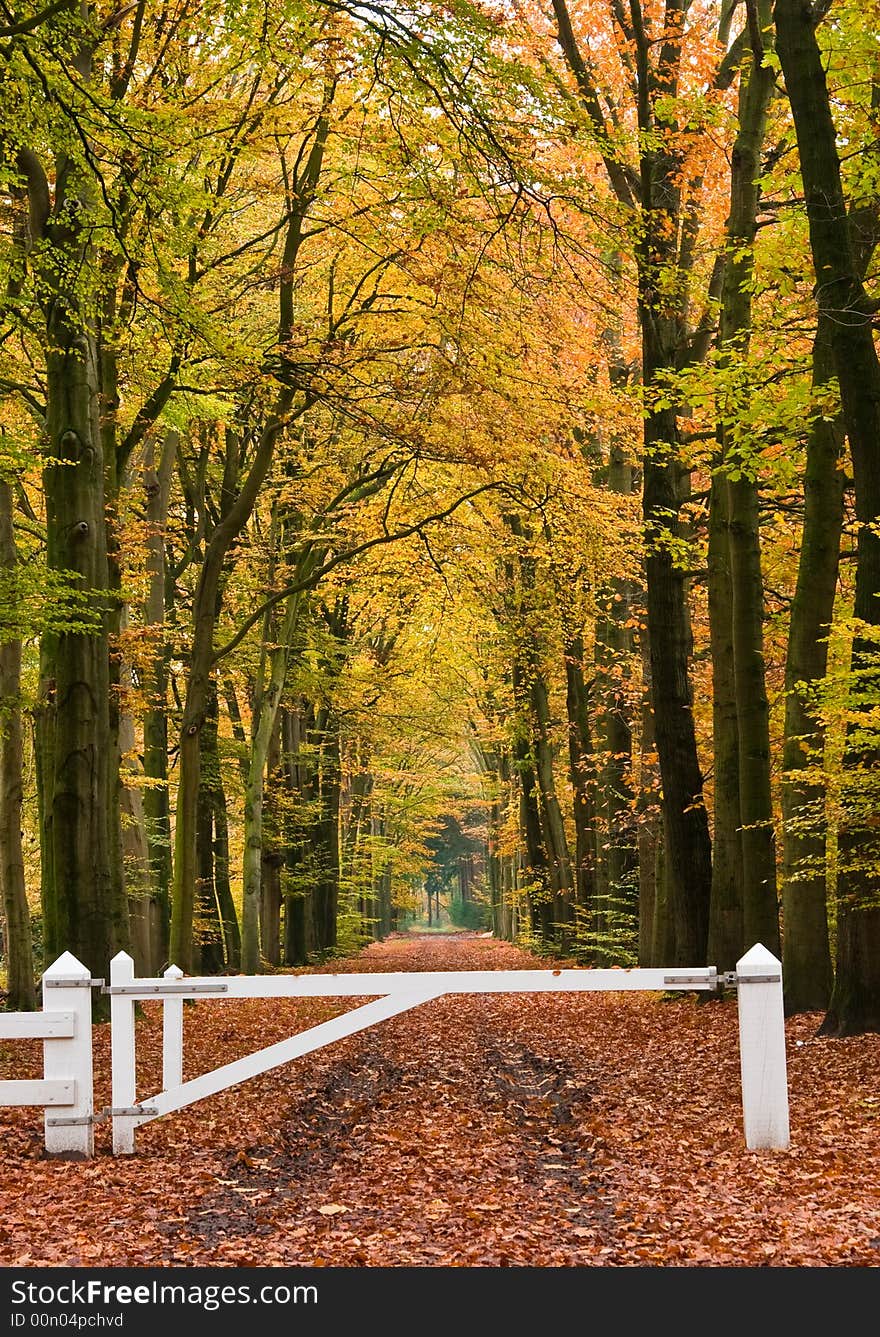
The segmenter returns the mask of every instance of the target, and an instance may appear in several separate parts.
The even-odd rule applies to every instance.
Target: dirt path
[[[38,1111],[0,1110],[0,1261],[5,1265],[503,1265],[823,1264],[872,1266],[880,1262],[880,1220],[875,1169],[880,1159],[879,1036],[834,1042],[812,1040],[818,1017],[788,1023],[793,1149],[761,1157],[745,1151],[741,1134],[735,1001],[706,1005],[691,998],[599,994],[446,998],[432,1003],[142,1129],[134,1159],[99,1158],[82,1165],[43,1159]],[[186,1009],[186,1078],[345,1010],[327,999],[195,1004]],[[447,938],[394,938],[333,969],[392,970],[512,968],[547,964],[509,946],[471,934]],[[148,1003],[139,1030],[141,1099],[159,1087],[161,1024],[158,1007]],[[98,1102],[109,1103],[107,1027],[97,1039]],[[9,1047],[0,1051],[0,1076],[13,1075]],[[107,1152],[110,1131],[105,1123],[96,1130],[99,1149]]]

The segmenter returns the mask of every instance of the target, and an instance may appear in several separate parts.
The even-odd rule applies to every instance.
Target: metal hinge
[[[717,977],[712,973],[695,975],[689,975],[681,974],[664,976],[664,984],[671,985],[700,984],[703,985],[711,985],[715,983]]]
[[[112,1117],[122,1117],[129,1116],[136,1117],[144,1115],[158,1115],[159,1111],[157,1107],[153,1107],[140,1105],[136,1105],[128,1107],[105,1107],[101,1112],[101,1118]]]
[[[765,983],[777,983],[781,982],[781,974],[741,974],[735,977],[738,984]]]
[[[152,995],[207,994],[224,993],[228,992],[228,985],[169,983],[168,984],[112,985],[103,987],[102,992],[109,995]]]
[[[90,979],[82,978],[61,978],[51,977],[42,979],[42,983],[43,987],[55,988],[84,988],[103,987],[105,983],[104,978],[94,978]]]
[[[46,1121],[46,1127],[52,1127],[83,1126],[101,1122],[101,1116],[86,1115],[88,1116],[49,1118]]]

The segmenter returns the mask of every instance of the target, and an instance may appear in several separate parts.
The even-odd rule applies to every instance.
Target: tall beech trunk
[[[805,0],[776,0],[777,45],[796,131],[820,311],[828,315],[832,349],[852,462],[858,528],[854,617],[872,628],[880,626],[880,397],[880,365],[873,335],[870,306],[858,271],[842,187],[834,121],[811,5]],[[857,867],[858,830],[842,830],[839,848],[837,955],[834,989],[822,1027],[824,1034],[845,1035],[880,1030],[880,893],[874,876]],[[877,749],[860,741],[858,717],[850,724],[847,747],[851,763],[873,769],[880,763]],[[873,645],[858,637],[853,644],[853,668],[857,673],[870,664]]]
[[[737,948],[737,957],[758,941],[776,955],[780,954],[775,845],[770,775],[769,706],[766,687],[763,642],[764,609],[759,527],[758,482],[748,448],[740,449],[730,414],[724,413],[719,421],[718,434],[721,477],[716,476],[717,487],[726,478],[728,498],[727,533],[729,548],[730,621],[737,731],[743,939]],[[751,298],[763,143],[774,74],[763,47],[769,38],[770,4],[761,0],[749,16],[750,52],[740,80],[738,129],[731,160],[730,207],[726,230],[726,250],[719,329],[719,363],[722,373],[730,373],[748,357],[752,324]],[[722,676],[722,708],[726,707],[727,684]],[[728,843],[726,855],[736,852]],[[733,410],[740,406],[735,396]]]
[[[123,669],[120,638],[127,612],[122,589],[122,561],[119,518],[119,497],[125,469],[118,452],[117,423],[119,402],[118,369],[115,342],[106,317],[116,304],[115,281],[118,271],[116,263],[104,256],[100,263],[112,294],[103,305],[95,339],[97,376],[98,418],[104,474],[104,506],[107,565],[107,601],[109,753],[106,766],[108,790],[106,799],[111,901],[124,906],[129,919],[130,948],[142,959],[144,950],[149,951],[148,911],[143,901],[139,870],[133,866],[133,897],[129,899],[126,886],[125,845],[122,828],[126,802],[123,795],[122,755]],[[130,922],[133,903],[136,907],[136,927]]]
[[[527,881],[527,895],[533,933],[544,942],[551,943],[553,936],[553,899],[549,863],[540,811],[540,793],[535,771],[534,760],[523,712],[525,691],[523,668],[515,660],[512,671],[514,699],[518,704],[521,716],[516,725],[512,746],[514,768],[518,776],[520,793],[520,827],[524,844],[524,871]]]
[[[787,1013],[827,1009],[833,984],[827,905],[825,789],[791,773],[802,770],[824,752],[824,728],[809,706],[809,689],[826,677],[828,642],[837,584],[846,481],[842,463],[844,432],[842,419],[816,415],[808,434],[804,483],[804,517],[795,592],[791,608],[785,675],[786,690],[782,798],[783,834],[783,978]],[[820,393],[835,376],[828,316],[821,312],[813,349],[813,388]]]
[[[226,969],[237,971],[241,968],[241,933],[230,881],[230,861],[227,806],[222,774],[218,769],[216,784],[213,788],[214,876],[217,904],[223,938]]]
[[[209,697],[202,737],[201,766],[196,825],[196,847],[198,875],[196,888],[194,957],[202,974],[220,973],[224,966],[224,937],[219,909],[215,875],[215,856],[214,821],[217,804],[215,797],[220,781],[220,766],[218,742],[218,694],[213,690]]]
[[[544,834],[544,845],[549,857],[550,884],[553,894],[553,920],[557,933],[564,936],[567,926],[571,919],[571,904],[573,885],[570,856],[562,812],[557,794],[554,773],[554,750],[551,735],[552,724],[548,690],[545,678],[533,660],[530,669],[530,696],[534,732],[533,741],[534,768],[539,790],[541,823]]]
[[[248,522],[267,477],[279,437],[312,405],[312,396],[299,393],[285,381],[280,384],[274,403],[263,422],[250,468],[237,490],[223,484],[229,501],[208,542],[196,590],[193,611],[193,637],[179,745],[179,777],[175,829],[174,872],[171,930],[171,954],[183,970],[188,972],[192,958],[192,929],[196,873],[196,817],[198,798],[201,730],[204,724],[214,658],[214,637],[219,607],[218,599],[225,560],[232,544]],[[283,358],[295,325],[294,281],[306,218],[315,199],[329,131],[329,111],[335,91],[335,79],[328,77],[322,109],[313,130],[310,150],[290,189],[279,285],[277,345]],[[236,444],[227,438],[227,468]],[[237,463],[233,474],[236,482],[239,476]]]
[[[652,941],[652,955],[655,962],[661,965],[673,959],[675,948],[675,930],[674,917],[670,903],[669,887],[666,871],[665,838],[665,829],[661,820],[660,838],[657,843],[655,854],[655,910]]]
[[[168,767],[168,694],[170,649],[166,640],[166,579],[165,533],[175,461],[179,447],[179,434],[169,430],[164,435],[158,466],[154,465],[154,443],[151,435],[145,449],[144,485],[146,494],[147,546],[146,568],[149,582],[143,612],[145,629],[151,638],[151,657],[145,687],[146,704],[143,721],[143,761],[146,784],[143,799],[153,896],[160,922],[159,961],[167,960],[170,923],[172,865],[170,805]]]
[[[281,964],[280,924],[282,901],[282,882],[281,871],[284,860],[281,842],[279,803],[279,791],[281,755],[280,724],[276,717],[266,756],[266,776],[263,803],[263,833],[260,878],[260,940],[262,956],[269,965],[275,967]]]
[[[313,845],[315,857],[315,885],[312,900],[314,932],[316,949],[322,954],[332,952],[336,947],[340,862],[340,753],[337,721],[331,707],[324,707],[317,714],[314,733],[314,741],[320,756],[318,775],[318,817],[313,830]]]
[[[631,672],[634,638],[631,623],[633,581],[617,576],[599,591],[596,633],[597,690],[602,702],[601,749],[604,757],[600,781],[605,853],[603,887],[595,905],[594,929],[599,962],[612,962],[617,955],[615,938],[626,922],[635,922],[638,912],[637,846],[632,782],[632,725],[626,687]],[[609,492],[623,496],[633,495],[633,470],[619,442],[611,441],[606,479]],[[609,371],[612,384],[622,388],[627,378],[616,361],[612,360]]]
[[[36,1002],[30,914],[27,898],[22,844],[23,762],[23,737],[21,707],[21,678],[22,644],[19,635],[0,642],[0,794],[0,879],[4,915],[8,1005],[13,1010],[34,1010]],[[15,591],[18,560],[14,534],[12,488],[6,480],[0,479],[0,569],[8,582],[7,590]]]
[[[712,668],[712,700],[714,779],[714,802],[713,857],[708,950],[708,960],[722,970],[732,970],[743,953],[743,874],[741,837],[739,743],[734,672],[733,609],[729,537],[730,501],[726,474],[720,461],[716,461],[710,488],[708,549],[708,603]]]
[[[40,799],[44,943],[47,959],[69,949],[95,973],[106,978],[110,958],[129,942],[125,900],[113,894],[110,818],[112,738],[109,693],[109,636],[110,608],[102,443],[98,408],[98,361],[92,309],[84,278],[94,261],[91,225],[94,215],[91,178],[61,148],[53,164],[54,196],[45,169],[33,151],[20,149],[16,165],[27,187],[29,231],[40,273],[46,340],[46,395],[44,487],[47,527],[47,566],[66,577],[81,600],[76,630],[46,632],[41,639],[39,703],[35,716],[38,784]],[[91,52],[83,46],[71,60],[79,79],[87,85],[91,77]],[[96,1011],[103,1012],[107,1003],[96,995]]]
[[[196,837],[200,763],[200,741],[213,684],[214,640],[224,562],[229,549],[250,516],[269,469],[277,440],[285,425],[294,400],[294,392],[283,389],[260,436],[255,458],[236,497],[208,540],[193,604],[193,633],[186,693],[180,734],[178,791],[175,824],[174,875],[170,951],[173,960],[187,973],[191,973],[193,956],[192,938],[197,872]],[[227,473],[237,473],[237,466],[229,461],[239,446],[232,433],[227,433]]]
[[[245,797],[245,846],[243,875],[242,967],[245,973],[254,974],[260,967],[260,919],[263,840],[263,811],[265,772],[271,741],[276,731],[277,713],[287,673],[289,659],[303,604],[303,595],[295,594],[287,601],[280,629],[272,639],[272,647],[268,654],[268,669],[263,668],[256,688],[252,717],[252,730]]]
[[[104,507],[103,465],[98,427],[94,339],[60,294],[52,304],[47,327],[47,462],[43,473],[47,515],[47,557],[50,570],[73,573],[76,588],[85,597],[90,628],[47,636],[42,697],[51,719],[51,758],[47,758],[45,807],[51,829],[43,834],[51,841],[52,911],[47,918],[51,933],[45,944],[48,959],[68,949],[95,974],[107,978],[111,956],[129,944],[126,908],[113,893],[108,799],[113,751],[109,696],[108,575]]]
[[[194,960],[198,973],[209,975],[221,972],[224,965],[224,948],[222,931],[218,911],[214,872],[213,805],[208,787],[202,784],[199,791],[196,840],[198,873],[194,922]]]
[[[589,716],[590,691],[584,675],[585,651],[582,634],[578,632],[567,638],[564,649],[566,677],[566,701],[568,724],[570,781],[572,790],[576,845],[575,849],[574,890],[575,902],[583,916],[594,903],[597,855],[596,844],[595,764]]]
[[[679,514],[679,499],[676,456],[679,430],[675,413],[658,409],[646,417],[643,505],[647,542],[645,557],[648,631],[655,729],[662,786],[664,818],[664,882],[675,942],[672,965],[702,964],[706,962],[711,884],[711,847],[694,726],[692,689],[689,674],[691,639],[686,597],[687,575],[673,551],[677,528],[669,518]],[[640,297],[643,309],[643,344],[646,382],[653,384],[660,373],[670,368],[674,353],[664,328],[667,323],[653,311],[660,298],[649,290]]]
[[[616,128],[608,121],[592,58],[579,45],[565,0],[553,0],[557,39],[576,84],[583,108],[595,131],[609,183],[623,211],[637,226],[638,309],[642,344],[642,376],[645,389],[642,504],[646,553],[645,568],[648,630],[657,749],[662,782],[666,887],[675,929],[675,963],[696,965],[706,961],[711,887],[711,844],[697,747],[689,673],[691,646],[687,601],[688,575],[679,553],[681,503],[678,413],[664,395],[654,395],[683,364],[703,357],[709,323],[703,317],[693,330],[688,323],[689,285],[700,224],[699,180],[686,202],[682,191],[686,180],[682,144],[688,132],[675,118],[688,0],[666,0],[661,34],[643,6],[631,4],[623,23],[629,34],[634,109],[640,134],[638,171],[609,147],[617,141]]]
[[[260,950],[259,935],[261,895],[263,787],[265,767],[289,664],[308,597],[303,588],[289,596],[285,602],[280,625],[270,638],[270,616],[265,623],[264,644],[272,644],[261,662],[252,709],[252,733],[245,798],[245,851],[243,877],[244,899],[242,946],[244,969],[251,973],[259,968]],[[381,489],[391,475],[391,469],[382,468],[362,478],[346,483],[324,510],[321,521],[326,525],[341,506],[349,506],[365,499]],[[307,539],[287,555],[292,569],[289,583],[304,586],[318,574],[328,551],[328,542]],[[290,548],[301,527],[301,517],[293,513],[282,518],[277,526],[280,549]],[[344,615],[339,627],[330,629],[339,636],[345,635]]]
[[[309,708],[304,705],[297,709],[281,708],[282,758],[288,790],[285,839],[284,906],[285,923],[284,944],[284,961],[286,965],[302,965],[308,962],[314,950],[311,904],[313,880],[309,877],[309,886],[304,885],[310,861],[307,855],[307,834],[303,824],[302,809],[313,797],[313,773],[302,752],[309,727]]]
[[[135,755],[135,726],[131,714],[126,710],[119,715],[120,782],[121,842],[124,884],[130,925],[131,953],[135,962],[136,974],[149,977],[155,974],[164,962],[161,911],[152,890],[140,766]],[[126,685],[130,684],[130,670],[123,664],[120,681]]]
[[[642,686],[640,748],[640,781],[637,799],[638,829],[639,888],[638,964],[645,967],[664,964],[663,960],[655,958],[655,925],[659,916],[657,878],[657,862],[661,839],[661,814],[659,800],[659,783],[656,771],[653,711],[651,705],[650,656],[645,630],[640,635],[640,652],[642,663]]]
[[[543,891],[537,882],[532,898],[542,941],[565,940],[572,915],[573,880],[570,853],[554,775],[554,750],[549,692],[542,664],[541,646],[535,626],[537,582],[536,559],[527,544],[531,537],[518,514],[510,512],[503,516],[508,529],[519,542],[517,556],[505,562],[505,573],[517,623],[517,647],[512,668],[513,692],[518,714],[517,733],[523,735],[515,747],[522,782],[524,831],[532,872],[538,868],[532,856],[538,852],[534,833],[529,830],[537,817],[543,858]]]

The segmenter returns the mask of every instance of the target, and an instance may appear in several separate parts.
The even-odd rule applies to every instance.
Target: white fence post
[[[135,1103],[136,1089],[135,1032],[135,999],[129,995],[111,994],[111,1087],[113,1154],[132,1154],[135,1149],[135,1122],[131,1115],[117,1112],[127,1109],[131,1110]],[[126,952],[120,952],[112,959],[110,967],[110,987],[129,986],[134,978],[134,962]]]
[[[46,1038],[43,1043],[45,1079],[68,1080],[74,1083],[74,1104],[67,1106],[47,1107],[45,1111],[45,1147],[48,1154],[73,1158],[91,1158],[94,1149],[92,1029],[90,971],[69,952],[65,952],[43,974],[43,1011],[74,1013],[73,1036],[61,1038]]]
[[[183,1080],[183,998],[175,996],[166,996],[163,1001],[163,1087],[166,1091],[182,1084]],[[183,979],[183,970],[172,964],[164,971],[164,978],[173,982]]]
[[[736,964],[743,1110],[746,1146],[751,1150],[788,1149],[790,1138],[782,975],[781,962],[760,944],[756,944]]]

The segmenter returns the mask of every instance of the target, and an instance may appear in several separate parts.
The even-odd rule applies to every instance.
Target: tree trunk
[[[311,929],[312,921],[312,879],[307,877],[309,862],[307,858],[307,830],[303,811],[312,796],[312,775],[301,750],[308,731],[307,710],[302,709],[282,709],[281,718],[283,760],[288,789],[285,841],[284,905],[285,909],[285,933],[284,960],[286,965],[306,965],[314,949]]]
[[[812,9],[807,0],[776,0],[777,45],[796,130],[820,310],[827,314],[843,412],[852,460],[858,529],[854,618],[872,629],[880,626],[880,431],[880,371],[867,298],[858,273],[841,181],[835,129],[824,69],[816,37]],[[822,1027],[824,1034],[845,1035],[880,1029],[880,900],[874,874],[858,862],[862,832],[854,828],[841,831],[838,890],[837,965],[832,997]],[[880,760],[876,746],[859,741],[860,715],[865,708],[859,701],[847,740],[849,766],[873,770]],[[853,669],[876,681],[876,668],[870,668],[876,647],[869,638],[856,637],[853,647]]]
[[[712,670],[714,805],[713,856],[708,952],[708,960],[722,971],[732,970],[743,953],[743,882],[740,805],[739,744],[734,673],[733,622],[729,530],[730,500],[726,474],[718,460],[712,475],[709,510],[708,565],[708,600]]]
[[[553,761],[552,725],[548,690],[545,678],[533,660],[530,666],[530,699],[534,726],[533,751],[540,798],[540,812],[545,848],[548,854],[550,882],[553,895],[552,918],[555,935],[564,938],[571,918],[571,903],[573,884],[567,838],[561,809],[556,792]]]
[[[655,909],[652,944],[652,955],[655,962],[661,966],[673,959],[675,950],[675,928],[674,917],[670,903],[669,887],[666,871],[665,842],[665,830],[661,822],[660,838],[656,847],[655,886]]]
[[[145,629],[152,640],[152,653],[145,686],[146,705],[143,722],[145,791],[143,800],[153,895],[159,919],[158,961],[168,960],[172,872],[170,804],[168,777],[168,698],[169,650],[165,634],[166,608],[166,566],[164,533],[167,520],[173,471],[179,445],[179,435],[169,430],[164,437],[158,469],[153,468],[153,440],[149,437],[145,457],[145,480],[147,531],[147,570],[149,585],[143,612]]]
[[[706,963],[711,885],[711,847],[694,726],[692,690],[689,675],[691,641],[686,596],[686,573],[675,554],[676,527],[669,518],[679,513],[676,453],[678,430],[676,416],[671,410],[655,410],[646,417],[643,510],[647,540],[646,560],[647,618],[655,728],[662,785],[664,816],[664,877],[675,936],[674,965],[700,965]],[[654,297],[643,301],[643,346],[646,383],[655,384],[660,373],[669,369],[674,356],[655,328],[662,322],[653,314]]]
[[[676,122],[682,38],[688,8],[686,0],[667,0],[663,37],[650,30],[641,5],[631,5],[623,23],[630,36],[634,103],[640,137],[638,174],[609,147],[601,153],[612,192],[637,229],[638,310],[642,341],[642,375],[645,391],[642,504],[644,526],[647,616],[656,739],[662,783],[666,884],[675,927],[675,963],[692,966],[706,962],[711,886],[711,845],[693,717],[689,670],[691,646],[687,600],[688,576],[679,553],[681,495],[679,490],[680,448],[677,410],[664,402],[669,377],[675,377],[683,361],[700,357],[701,340],[687,325],[688,294],[699,220],[698,210],[682,208],[684,128]],[[558,40],[599,144],[611,144],[611,130],[594,77],[593,61],[579,47],[565,0],[553,0]],[[659,403],[653,399],[656,388],[663,388]]]
[[[659,798],[659,781],[655,757],[656,744],[651,703],[650,655],[645,631],[640,635],[640,650],[642,661],[642,692],[640,748],[640,782],[638,798],[639,910],[638,964],[645,967],[664,964],[663,960],[655,959],[655,924],[658,918],[657,862],[661,843],[661,812]]]
[[[735,375],[732,400],[722,399],[723,410],[718,425],[719,459],[712,490],[727,487],[726,509],[718,497],[718,538],[722,542],[725,527],[729,550],[728,573],[720,556],[714,565],[720,579],[714,604],[719,627],[716,660],[727,651],[727,625],[732,649],[739,799],[736,806],[728,792],[733,751],[729,730],[729,666],[720,666],[720,701],[716,707],[721,727],[720,757],[725,804],[721,814],[724,843],[721,874],[714,881],[721,898],[718,919],[732,933],[738,911],[731,901],[736,890],[741,891],[741,935],[731,962],[728,932],[721,932],[717,945],[727,970],[746,949],[759,942],[778,956],[779,939],[774,830],[770,778],[769,703],[766,692],[763,641],[764,611],[759,529],[758,482],[748,445],[743,450],[736,437],[736,418],[742,403]],[[719,368],[728,376],[747,363],[752,324],[753,251],[760,191],[761,155],[774,72],[763,56],[770,22],[769,5],[761,0],[750,24],[751,50],[740,80],[738,130],[731,158],[730,208],[726,230],[726,249],[719,331]],[[740,827],[738,845],[732,840],[731,823],[738,805]],[[741,856],[741,869],[731,878],[728,864]]]
[[[830,420],[818,413],[811,426],[807,442],[804,494],[805,507],[796,586],[791,609],[785,676],[786,699],[782,797],[783,837],[783,975],[787,1013],[827,1009],[833,984],[827,908],[826,805],[824,786],[790,774],[823,760],[824,728],[809,706],[809,691],[826,676],[828,641],[838,577],[840,543],[844,514],[845,475],[842,467],[843,425],[840,417]],[[813,385],[816,392],[823,391],[835,374],[827,315],[821,314],[813,349]]]
[[[524,870],[527,880],[527,895],[533,931],[543,942],[550,943],[553,937],[553,909],[550,877],[539,803],[539,792],[525,720],[521,717],[517,722],[512,747],[514,767],[519,779],[520,793],[520,827],[524,843]],[[521,668],[514,663],[513,672],[514,699],[519,701],[522,711],[523,677]]]
[[[595,762],[593,752],[589,713],[589,689],[584,676],[585,652],[582,633],[569,635],[565,645],[566,697],[568,724],[570,779],[572,790],[576,839],[575,880],[575,901],[583,918],[594,904],[596,859]]]
[[[224,941],[219,912],[215,878],[214,858],[215,852],[214,832],[215,794],[219,780],[218,721],[217,695],[215,691],[209,700],[202,738],[202,762],[198,797],[196,843],[198,872],[194,923],[195,955],[200,972],[204,974],[217,974],[224,968]]]
[[[149,857],[139,766],[135,755],[135,724],[128,711],[121,711],[119,718],[120,784],[121,839],[124,884],[127,901],[130,926],[131,948],[137,975],[148,977],[154,975],[163,961],[160,908],[152,892]],[[131,675],[123,664],[119,680],[126,682]],[[126,777],[130,777],[131,783],[125,783]]]
[[[281,961],[280,922],[282,899],[281,872],[284,856],[280,846],[281,839],[278,798],[281,752],[279,723],[276,717],[266,756],[266,775],[263,805],[263,837],[261,855],[260,898],[260,940],[263,960],[271,966],[279,966]]]
[[[0,643],[0,788],[0,875],[5,923],[8,1004],[11,1010],[34,1010],[36,1002],[30,916],[26,890],[21,833],[23,792],[22,765],[23,738],[21,708],[21,676],[22,642],[18,634]],[[10,592],[15,590],[18,561],[14,533],[12,488],[7,480],[0,480],[0,568],[7,580]]]
[[[108,577],[104,508],[103,465],[98,427],[94,339],[60,296],[53,304],[47,330],[50,350],[47,356],[47,418],[48,460],[43,472],[47,517],[47,557],[50,570],[74,574],[74,588],[84,597],[87,628],[48,636],[42,663],[50,676],[40,693],[50,716],[51,757],[47,759],[45,808],[50,822],[52,890],[47,959],[69,950],[95,974],[107,978],[111,956],[130,943],[126,909],[113,894],[108,803],[112,746],[109,697]]]
[[[171,929],[171,956],[186,973],[191,972],[193,915],[196,877],[196,831],[200,762],[200,740],[212,687],[211,675],[214,658],[214,635],[219,609],[220,585],[226,554],[250,516],[269,469],[278,437],[286,425],[295,393],[283,390],[261,433],[256,454],[246,478],[234,500],[210,536],[197,587],[193,607],[193,638],[179,746],[179,774],[175,829],[174,884]],[[237,475],[237,468],[230,468],[230,457],[238,452],[238,442],[227,433],[227,470]]]
[[[594,931],[599,963],[616,961],[625,944],[617,939],[628,937],[637,917],[637,868],[638,860],[632,781],[632,727],[626,686],[631,674],[634,639],[631,623],[633,581],[618,576],[597,592],[596,637],[597,693],[601,701],[601,748],[603,759],[600,781],[604,842],[604,873],[601,893],[595,903]],[[633,471],[619,442],[611,441],[606,478],[609,491],[620,496],[633,495]],[[610,348],[609,375],[613,386],[624,387],[628,373],[620,368],[619,335],[609,330],[604,337]]]
[[[260,921],[263,842],[263,795],[266,765],[271,743],[276,731],[277,713],[287,673],[291,650],[296,636],[304,598],[303,594],[294,594],[286,602],[282,623],[268,652],[268,674],[263,664],[255,693],[252,717],[252,732],[245,797],[245,847],[243,873],[242,961],[244,973],[255,974],[260,967]],[[297,577],[302,574],[297,564]],[[263,946],[263,955],[270,960]]]
[[[222,774],[218,771],[216,785],[213,790],[214,862],[214,875],[218,909],[223,937],[226,969],[237,971],[241,969],[241,934],[230,882],[230,865],[227,806]]]
[[[320,752],[318,779],[318,819],[314,827],[315,887],[312,900],[316,949],[322,954],[333,952],[337,938],[337,915],[339,888],[339,854],[340,757],[337,725],[329,707],[320,711],[316,720],[314,738]]]

